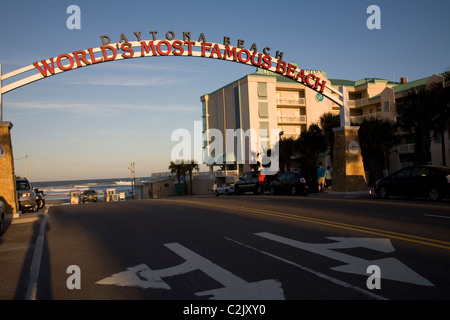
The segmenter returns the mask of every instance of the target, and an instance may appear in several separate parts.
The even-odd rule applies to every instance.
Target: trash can
[[[180,196],[182,196],[184,193],[184,185],[182,182],[179,186],[178,182],[175,182],[174,187],[175,185],[175,195]]]

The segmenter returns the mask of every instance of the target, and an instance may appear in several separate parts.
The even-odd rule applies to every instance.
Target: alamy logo
[[[368,18],[366,22],[366,25],[369,30],[377,29],[381,29],[381,10],[379,6],[375,5],[371,5],[367,8],[366,12],[367,14],[371,14]]]
[[[71,14],[67,19],[66,24],[67,28],[71,30],[74,29],[81,29],[81,10],[79,6],[75,5],[70,5],[69,7],[68,5],[66,12],[67,14]]]
[[[274,129],[269,130],[265,129],[256,130],[252,129],[245,130],[239,129],[226,129],[225,135],[219,129],[209,129],[202,133],[202,125],[201,121],[194,121],[194,131],[193,138],[190,131],[184,128],[180,128],[173,131],[171,137],[171,141],[179,141],[171,150],[171,160],[176,163],[181,162],[181,159],[193,160],[196,163],[204,163],[208,165],[214,164],[256,164],[260,163],[262,166],[261,170],[267,174],[275,174],[279,169],[279,143],[280,129]],[[216,156],[232,153],[234,157],[224,159]]]

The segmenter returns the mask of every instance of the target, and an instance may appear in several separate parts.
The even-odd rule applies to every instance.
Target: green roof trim
[[[430,77],[425,78],[421,79],[420,79],[406,83],[407,84],[400,84],[394,87],[393,88],[394,92],[397,93],[403,92],[411,89],[414,88],[426,86],[427,82],[428,81]]]
[[[333,87],[338,87],[342,86],[351,87],[356,87],[372,83],[381,82],[391,86],[395,93],[403,92],[411,89],[426,86],[427,82],[432,77],[427,77],[425,78],[416,80],[403,84],[379,78],[366,78],[359,80],[355,81],[342,79],[328,79]],[[212,94],[229,86],[234,84],[239,81],[249,76],[271,77],[275,77],[277,80],[277,82],[298,83],[298,82],[294,80],[278,74],[272,72],[268,72],[261,68],[257,68],[256,72],[246,75],[208,94]],[[370,99],[376,98],[381,94],[377,94]],[[321,73],[326,76],[325,72]]]
[[[359,80],[355,81],[340,79],[329,79],[332,85],[335,86],[341,86],[356,87],[364,85],[371,83],[373,84],[379,82],[380,82],[393,85],[397,84],[399,84],[394,82],[379,78],[366,78]]]
[[[339,86],[337,87],[344,86],[350,86],[354,87],[355,85],[355,81],[340,79],[329,79],[329,82],[330,80],[332,86]]]

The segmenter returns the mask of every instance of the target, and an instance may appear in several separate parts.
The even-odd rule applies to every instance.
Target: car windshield
[[[19,190],[28,190],[30,189],[30,185],[29,185],[28,181],[16,181],[16,189]]]
[[[96,191],[94,190],[87,190],[83,192],[85,193],[83,194],[87,194],[85,195],[90,194],[96,194]]]

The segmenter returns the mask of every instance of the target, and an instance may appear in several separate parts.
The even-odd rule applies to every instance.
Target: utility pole
[[[132,192],[132,197],[134,200],[135,189],[134,191],[135,183],[135,162],[132,162],[130,167],[131,171],[131,176]]]
[[[27,175],[28,169],[28,163],[27,159],[28,157],[26,154],[25,159],[25,178],[28,178],[28,173]]]

